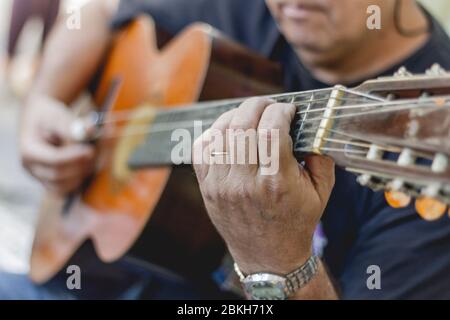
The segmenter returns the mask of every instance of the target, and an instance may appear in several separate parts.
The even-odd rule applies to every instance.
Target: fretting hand
[[[310,156],[305,159],[306,167],[300,167],[292,153],[292,140],[289,134],[290,127],[296,110],[295,106],[288,104],[278,104],[266,99],[255,98],[246,101],[240,107],[221,116],[210,129],[215,131],[220,130],[227,139],[223,150],[213,150],[214,146],[210,142],[210,130],[194,143],[194,163],[208,155],[223,156],[230,154],[230,129],[257,130],[258,150],[247,150],[247,152],[262,152],[262,145],[270,144],[271,135],[262,135],[262,131],[279,130],[279,171],[272,175],[261,175],[261,164],[213,164],[203,163],[194,165],[207,210],[214,224],[226,242],[233,257],[244,273],[260,272],[289,273],[303,264],[311,255],[312,237],[329,198],[334,182],[334,164],[331,159],[320,156]],[[256,148],[256,144],[246,143],[246,149]]]

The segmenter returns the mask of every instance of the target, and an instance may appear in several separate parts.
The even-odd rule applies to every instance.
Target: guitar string
[[[411,99],[400,100],[392,101],[388,101],[382,104],[378,103],[366,103],[354,105],[333,107],[333,110],[342,110],[355,109],[368,108],[385,107],[396,106],[400,104],[421,104],[425,102],[428,102],[436,104],[436,97],[432,99],[431,98]],[[318,112],[322,112],[328,110],[327,108],[321,108],[317,109],[313,109],[309,111],[301,111],[296,114],[302,115],[307,114]],[[446,101],[444,102],[450,102],[450,97],[440,97]]]
[[[351,146],[368,149],[364,151],[362,150],[355,150],[346,148],[342,148],[320,147],[318,151],[337,152],[341,152],[351,154],[358,154],[367,155],[370,149],[374,142],[366,140],[367,143],[356,142],[353,140],[344,140],[340,139],[324,138],[323,141],[339,144],[347,146],[345,147]],[[315,141],[315,136],[308,138],[301,141],[306,145],[301,148],[293,148],[295,149],[292,151],[309,153],[314,152],[313,145],[314,139]],[[401,153],[403,149],[396,147],[389,146],[385,146],[377,144],[377,148],[379,151],[397,153]],[[330,132],[344,136],[348,136],[362,141],[361,138],[331,129],[324,129]],[[415,152],[415,155],[424,159],[433,160],[433,155],[427,154],[420,152]],[[305,130],[305,132],[314,133],[312,130]]]
[[[438,106],[437,107],[435,103],[429,104],[422,104],[421,102],[419,106],[401,106],[396,108],[392,108],[379,110],[375,110],[366,112],[362,112],[350,114],[342,115],[327,117],[321,117],[309,119],[305,119],[305,123],[326,120],[331,120],[347,118],[356,117],[366,115],[371,115],[391,112],[398,111],[404,111],[413,109],[418,108],[428,108],[429,110],[428,111],[437,109],[441,109],[443,107],[449,107],[450,105],[450,101],[444,105]]]
[[[205,102],[201,102],[193,105],[193,104],[184,105],[179,105],[175,108],[171,110],[164,110],[167,112],[175,112],[179,111],[182,112],[198,110],[204,111],[208,108],[212,109],[224,107],[236,108],[248,98],[236,98],[238,99],[233,99]],[[285,93],[277,95],[267,96],[261,96],[264,97],[274,99],[293,98],[290,100],[294,101],[300,97],[304,97],[308,95],[312,98],[316,95],[323,93],[331,94],[335,88],[327,88],[316,90],[293,93]],[[341,101],[349,101],[353,100],[360,101],[361,98],[364,98],[382,102],[386,100],[375,95],[359,92],[355,90],[342,87],[338,88],[343,93],[352,94],[358,97],[333,98],[334,100]],[[101,120],[111,118],[111,116],[113,121],[115,115],[122,119],[126,120],[130,119],[129,115],[135,114],[135,110],[125,110],[127,111],[103,112],[95,112],[96,116]],[[295,102],[300,105],[303,104],[308,104],[325,101],[330,101],[330,96],[325,98],[315,99],[306,99],[302,101]],[[108,115],[108,117],[104,117],[104,115]]]
[[[350,150],[342,148],[343,149],[337,148],[322,147],[318,149],[321,151],[330,152],[340,152],[348,154],[355,154],[362,155],[366,155],[367,153],[366,151],[354,150]],[[312,148],[305,148],[307,147],[297,150],[304,153],[313,153],[316,151]]]
[[[373,144],[369,142],[365,143],[357,142],[349,140],[344,140],[328,138],[324,138],[323,140],[327,142],[334,143],[339,145],[352,146],[362,148],[366,148],[365,155],[369,151]],[[400,154],[403,150],[403,149],[395,147],[391,147],[381,146],[377,145],[377,150],[385,152],[395,153]],[[418,157],[429,160],[433,160],[434,158],[432,155],[424,153],[419,151],[415,151],[414,154],[417,158]],[[353,150],[351,149],[342,148],[342,150],[347,150],[350,152]],[[305,146],[304,148],[305,148],[309,146]]]
[[[336,107],[332,110],[341,111],[339,110],[361,109],[365,108],[388,107],[393,107],[397,105],[403,105],[408,103],[413,104],[404,109],[416,108],[418,104],[420,108],[421,107],[428,106],[423,104],[428,100],[432,105],[432,107],[436,106],[436,98],[433,99],[432,98],[419,100],[415,99],[394,101],[386,102],[382,104],[372,103],[361,104],[359,105]],[[306,114],[303,121],[304,123],[317,121],[321,121],[324,119],[338,119],[348,117],[385,112],[396,111],[401,111],[403,109],[393,109],[395,108],[373,110],[368,112],[359,112],[351,114],[329,117],[322,117],[309,119],[305,119],[308,114],[315,112],[324,111],[328,109],[323,108],[321,109],[312,109],[307,112],[300,112],[296,114]],[[184,123],[187,121],[179,122],[173,121],[175,122],[159,122],[154,125],[162,126],[167,125],[176,126],[176,128],[172,128],[172,130],[181,127],[180,123]],[[303,102],[294,104],[298,107],[308,103]],[[142,116],[134,118],[137,120],[150,117],[148,116]],[[444,97],[440,99],[445,99],[446,104],[450,98]],[[207,118],[203,120],[206,121],[218,118]],[[104,123],[109,123],[105,121]]]
[[[302,132],[302,137],[308,134],[312,134],[313,136],[305,138],[302,142],[307,142],[312,145],[316,137],[315,135],[318,129],[320,128],[330,133],[331,134],[341,136],[348,139],[352,139],[354,140],[332,139],[328,138],[324,138],[325,141],[330,142],[349,145],[369,148],[376,144],[377,149],[381,151],[395,153],[400,153],[404,150],[399,147],[388,146],[377,143],[366,138],[362,138],[355,135],[350,134],[337,130],[320,127],[316,130],[309,129]],[[419,151],[415,151],[415,155],[424,159],[433,160],[433,156],[429,154]],[[362,143],[358,141],[367,141],[367,143]]]
[[[168,105],[162,106],[159,110],[173,111],[174,110],[180,110],[180,111],[188,109],[193,110],[198,109],[204,110],[209,108],[213,108],[235,104],[239,104],[252,97],[248,97],[246,98],[242,98],[226,99],[213,101],[209,101],[187,104],[181,104],[173,105],[174,109],[166,109]],[[282,98],[297,94],[298,96],[302,95],[303,96],[309,94],[311,95],[323,93],[330,93],[333,89],[327,88],[323,89],[293,93],[285,93],[277,95],[273,95],[259,96],[262,98],[275,98],[282,99]],[[100,116],[107,114],[106,115],[116,114],[120,116],[122,115],[133,114],[135,110],[133,109],[131,110],[124,110],[111,112],[107,111],[107,112],[98,111],[94,112]],[[145,106],[146,102],[141,105]],[[156,105],[154,109],[158,109]],[[147,103],[147,105],[152,105]]]
[[[103,127],[96,133],[96,137],[111,138],[118,138],[124,135],[132,135],[134,134],[139,135],[172,131],[178,129],[188,129],[196,127],[192,124],[197,120],[186,120],[184,121],[180,121],[155,123],[152,127],[147,124],[137,125],[131,127],[135,130],[124,132],[114,132],[114,128]],[[397,107],[393,107],[386,109],[376,110],[365,112],[359,112],[341,115],[326,117],[321,117],[309,119],[299,120],[299,122],[306,123],[319,122],[323,120],[331,120],[355,117],[366,115],[372,115],[384,113],[402,111],[421,108],[427,108],[428,111],[450,106],[450,100],[443,105],[437,106],[434,102],[430,104],[425,104],[422,102],[417,102],[415,106],[410,104],[407,106],[400,105]],[[206,125],[212,125],[218,118],[207,118],[205,119],[198,120],[202,122],[202,127]],[[108,131],[113,131],[112,135],[107,134]]]
[[[104,114],[108,115],[98,124],[106,124],[118,122],[127,121],[131,119],[139,119],[140,117],[144,118],[147,116],[132,116],[136,113],[135,109],[134,111],[118,111],[110,114],[106,113]],[[319,98],[321,99],[307,100],[293,103],[298,107],[303,105],[316,104],[314,103],[329,101],[329,98]],[[179,111],[180,113],[192,111],[188,108],[177,107],[177,109],[167,110],[170,114],[171,110],[174,113]],[[339,98],[334,100],[342,102],[355,101],[361,101],[357,98]],[[99,117],[100,119],[102,113],[94,112],[95,117]],[[229,108],[236,108],[239,106],[233,106]],[[220,108],[222,106],[217,106],[216,108]],[[229,105],[221,105],[224,107]],[[213,106],[209,108],[214,108]]]

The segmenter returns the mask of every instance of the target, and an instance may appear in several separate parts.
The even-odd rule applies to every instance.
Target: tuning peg
[[[445,213],[447,208],[446,204],[442,203],[439,201],[432,198],[426,197],[422,197],[417,199],[415,204],[416,210],[420,216],[424,219],[428,221],[432,221],[437,220],[442,217]]]
[[[437,197],[442,187],[441,184],[437,183],[435,184],[431,184],[427,186],[422,189],[422,195],[429,198],[433,198]]]
[[[411,197],[401,192],[395,191],[388,191],[386,192],[385,193],[385,198],[387,202],[391,207],[396,209],[400,208],[404,208],[408,206],[411,202]]]
[[[357,180],[360,185],[364,186],[368,186],[370,182],[372,177],[368,174],[361,174],[361,175],[357,177]]]
[[[376,181],[370,174],[362,174],[357,177],[357,182],[361,185],[369,188],[373,190],[374,191],[380,191],[384,189],[385,185],[381,182]]]
[[[426,71],[426,75],[431,76],[439,76],[446,75],[448,72],[438,64],[436,63],[435,63]]]
[[[442,173],[446,171],[448,167],[449,161],[448,157],[444,154],[439,153],[435,155],[431,168],[432,171],[436,173]]]
[[[406,167],[415,163],[416,159],[416,157],[411,149],[407,148],[406,148],[404,149],[403,149],[398,158],[397,163],[399,166]]]
[[[407,67],[402,66],[395,74],[394,72],[394,77],[409,77],[414,75],[405,68]]]
[[[389,189],[393,191],[397,191],[399,192],[403,189],[405,184],[404,180],[397,178],[393,180],[389,183]]]

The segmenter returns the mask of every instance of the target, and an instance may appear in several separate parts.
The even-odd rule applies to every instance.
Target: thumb
[[[28,144],[24,153],[25,162],[35,162],[43,165],[52,166],[59,166],[71,164],[72,162],[84,161],[88,162],[94,160],[95,152],[92,146],[80,144],[69,144],[58,147],[45,143],[31,143],[33,144]]]
[[[313,183],[321,199],[328,199],[334,185],[335,181],[335,166],[334,162],[331,158],[324,156],[314,155],[310,155],[305,158],[306,168]]]

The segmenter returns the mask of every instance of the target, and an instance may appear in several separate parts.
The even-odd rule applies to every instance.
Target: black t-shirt
[[[450,220],[447,216],[435,222],[427,222],[420,219],[413,206],[403,209],[393,209],[388,206],[382,193],[376,193],[358,185],[354,176],[340,169],[336,169],[336,184],[322,221],[322,225],[327,241],[323,257],[331,274],[337,282],[343,298],[352,299],[418,299],[423,298],[450,299]],[[209,23],[233,39],[269,58],[280,62],[284,67],[286,78],[286,91],[299,91],[328,87],[333,84],[325,84],[315,79],[302,64],[292,49],[281,35],[263,0],[122,0],[118,13],[113,22],[114,27],[120,27],[141,13],[148,13],[154,18],[158,26],[174,35],[189,24],[198,21]],[[414,73],[422,73],[434,63],[438,63],[446,69],[450,71],[450,39],[433,18],[431,38],[425,45],[406,60],[379,74],[372,76],[391,75],[402,65]],[[367,286],[368,273],[367,268],[372,265],[380,266],[381,273],[381,290],[369,290]]]

